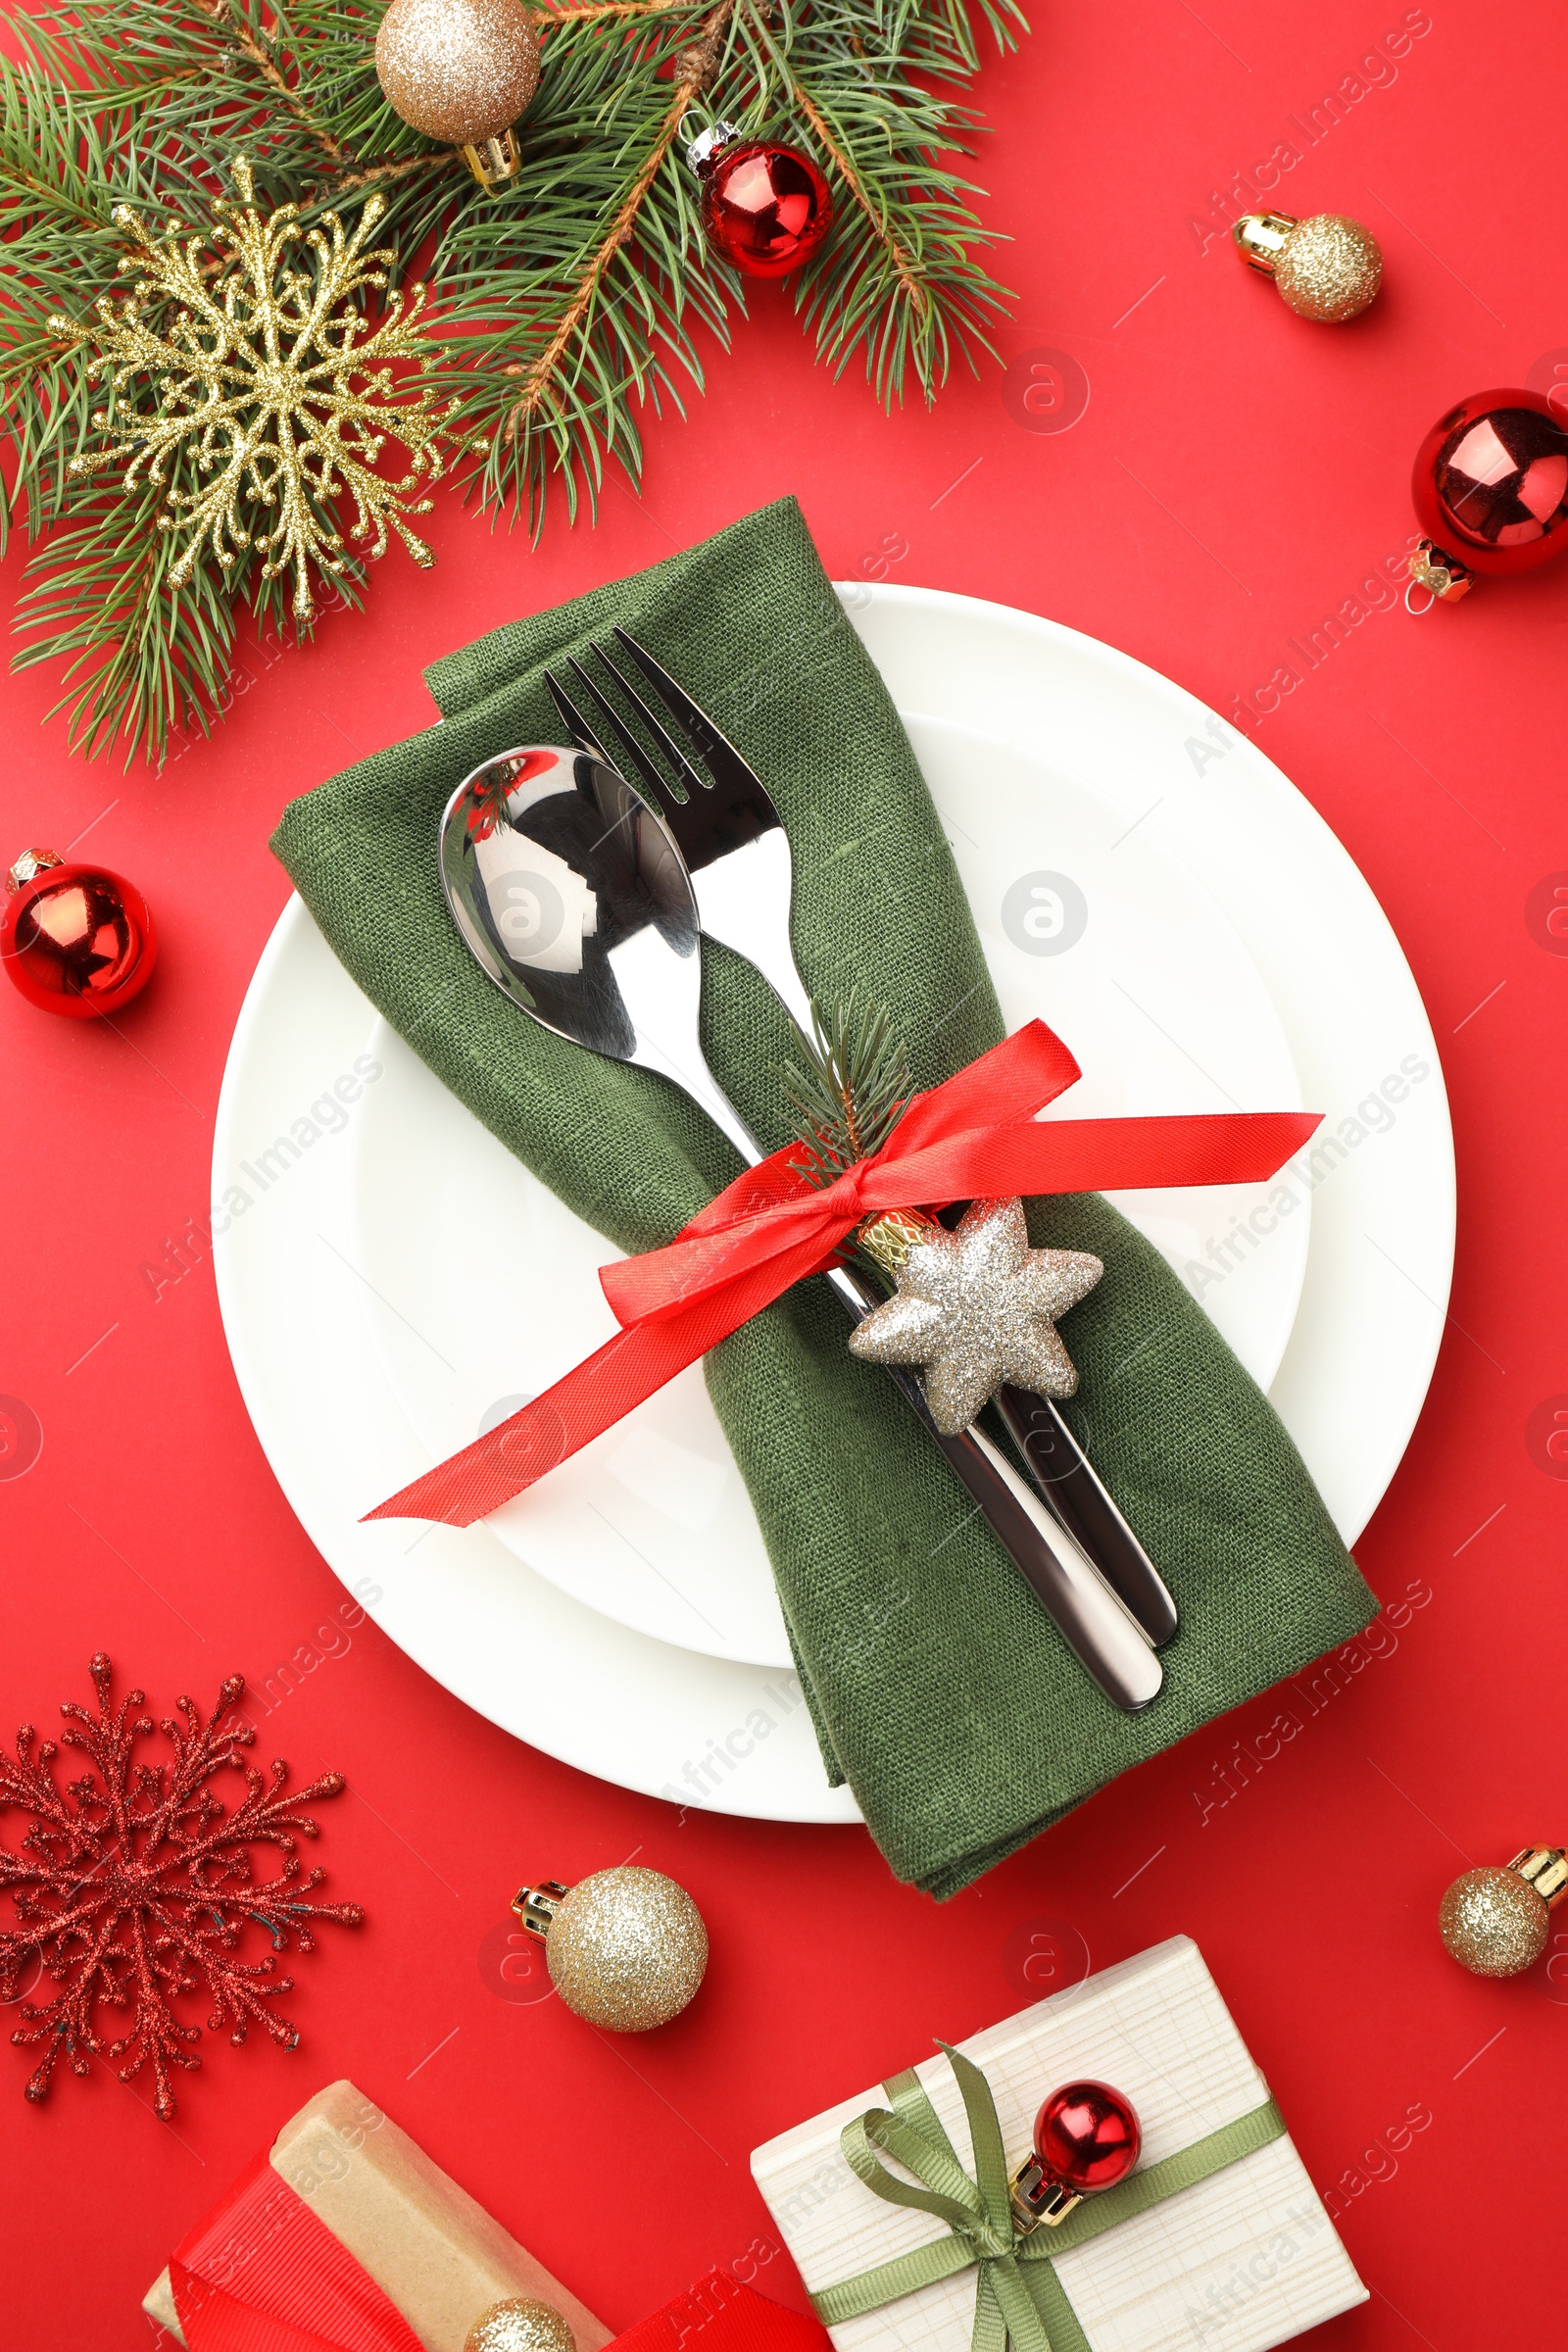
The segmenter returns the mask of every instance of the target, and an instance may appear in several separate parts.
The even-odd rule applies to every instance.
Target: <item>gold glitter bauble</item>
[[[533,21],[519,0],[390,0],[374,44],[376,70],[386,100],[411,126],[431,138],[457,144],[478,143],[505,131],[528,105],[539,83],[540,48]]]
[[[1528,1969],[1544,1949],[1548,1936],[1547,1902],[1512,1868],[1487,1866],[1469,1870],[1454,1881],[1443,1897],[1439,1915],[1440,1933],[1449,1953],[1475,1975],[1508,1977]]]
[[[1322,322],[1345,322],[1367,309],[1378,294],[1382,282],[1383,259],[1378,242],[1364,226],[1348,217],[1324,214],[1298,221],[1289,232],[1273,271],[1275,286],[1288,307],[1300,317]]]
[[[465,2352],[575,2352],[575,2340],[568,2325],[558,2309],[541,2301],[522,2297],[501,2300],[490,2307],[472,2327],[466,2339]]]
[[[701,1985],[708,1959],[708,1936],[700,1913],[687,1892],[664,1874],[639,1867],[621,1866],[595,1873],[571,1887],[558,1907],[545,1942],[550,1977],[568,2007],[594,2025],[617,2032],[643,2032],[664,2024],[686,2007]]]

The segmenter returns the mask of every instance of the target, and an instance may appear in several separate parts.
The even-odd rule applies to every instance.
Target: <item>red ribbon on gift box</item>
[[[737,2280],[730,2273],[718,2269],[617,2338],[605,2352],[831,2352],[831,2339],[816,2318],[790,2311]]]
[[[1068,1049],[1037,1019],[940,1085],[912,1099],[885,1146],[825,1187],[815,1187],[792,1164],[802,1147],[791,1145],[733,1181],[665,1247],[600,1269],[602,1287],[623,1329],[611,1341],[511,1418],[368,1513],[367,1518],[419,1517],[464,1527],[485,1517],[619,1419],[797,1282],[829,1267],[862,1218],[891,1210],[942,1206],[959,1200],[1253,1182],[1268,1178],[1314,1132],[1320,1113],[1235,1113],[1038,1122],[1035,1115],[1082,1075]]]
[[[379,2285],[275,2170],[263,2150],[219,2204],[183,2240],[169,2264],[175,2305],[188,2352],[422,2352],[421,2342]],[[608,2352],[830,2352],[829,2337],[816,2320],[773,2304],[720,2269],[614,2340]]]
[[[422,2352],[419,2339],[380,2286],[275,2170],[264,2149],[218,2206],[183,2240],[169,2263],[175,2306],[189,2352]]]

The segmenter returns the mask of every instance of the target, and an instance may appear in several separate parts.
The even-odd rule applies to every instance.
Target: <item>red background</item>
[[[1019,1957],[1036,1932],[1102,1966],[1179,1930],[1199,1939],[1321,2186],[1348,2180],[1342,2230],[1372,2300],[1313,2339],[1336,2352],[1563,2342],[1548,2273],[1568,2188],[1560,2115],[1568,1965],[1502,1985],[1469,1979],[1437,1942],[1437,1898],[1462,1864],[1567,1834],[1558,1576],[1567,1494],[1528,1440],[1532,1412],[1568,1386],[1564,1332],[1562,1005],[1568,966],[1526,902],[1568,858],[1560,751],[1568,564],[1424,616],[1374,612],[1262,721],[1257,738],[1337,828],[1389,910],[1430,1007],[1454,1103],[1461,1207],[1453,1307],[1425,1416],[1359,1557],[1380,1593],[1429,1592],[1385,1655],[1207,1818],[1215,1768],[1273,1713],[1267,1697],[1140,1771],[945,1908],[895,1885],[862,1833],[694,1818],[572,1773],[468,1714],[367,1624],[289,1697],[263,1734],[304,1776],[335,1763],[351,1788],[322,1818],[331,1891],[368,1907],[360,1936],[329,1930],[291,2000],[300,2050],[212,2045],[170,2129],[104,2067],[26,2107],[24,2054],[2,2050],[8,2342],[108,2352],[145,2340],[137,2299],[172,2245],[287,2113],[323,2081],[349,2073],[612,2325],[624,2326],[720,2261],[799,2298],[746,2167],[754,2143],[1033,1995]],[[74,840],[143,886],[163,925],[164,966],[122,1029],[48,1020],[0,987],[7,1072],[3,1389],[40,1416],[42,1458],[0,1492],[5,1557],[0,1723],[50,1722],[101,1645],[163,1705],[236,1669],[260,1682],[335,1610],[341,1592],[279,1494],[239,1402],[205,1258],[155,1300],[142,1271],[208,1202],[213,1112],[239,1000],[287,891],[265,841],[285,799],[430,717],[420,665],[486,627],[647,563],[788,489],[799,493],[832,572],[924,583],[1030,608],[1124,647],[1230,713],[1409,531],[1409,459],[1432,418],[1460,394],[1548,373],[1568,321],[1561,308],[1568,23],[1545,7],[1431,0],[1430,27],[1282,177],[1275,203],[1360,216],[1385,245],[1387,291],[1354,327],[1307,326],[1236,263],[1211,201],[1406,19],[1396,0],[1039,7],[1034,38],[981,84],[996,131],[978,166],[1018,305],[1004,355],[1066,350],[1090,379],[1089,409],[1068,431],[1023,430],[995,368],[888,421],[859,383],[816,370],[778,289],[764,289],[687,422],[651,423],[646,497],[608,487],[598,530],[552,524],[540,551],[443,503],[433,575],[389,557],[364,615],[329,617],[316,645],[255,671],[226,725],[155,777],[68,757],[39,672],[5,685],[4,850]],[[601,2040],[555,2002],[509,2004],[483,1978],[478,1952],[522,1875],[578,1875],[635,1853],[692,1887],[713,1934],[710,1981],[687,2018],[647,2040]],[[1417,2103],[1432,2119],[1400,2155],[1367,2156]]]

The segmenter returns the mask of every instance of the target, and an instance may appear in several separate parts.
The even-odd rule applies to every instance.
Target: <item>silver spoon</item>
[[[479,965],[518,1007],[556,1034],[603,1054],[657,1072],[685,1090],[753,1166],[764,1155],[708,1067],[700,1043],[701,928],[690,875],[663,818],[612,769],[587,753],[538,746],[503,754],[474,770],[452,794],[440,823],[440,872],[453,917]],[[936,1432],[914,1372],[891,1367],[892,1376],[1085,1666],[1116,1704],[1131,1713],[1150,1703],[1162,1686],[1161,1665],[1141,1627],[1000,1450],[976,1428],[949,1440]],[[854,1273],[838,1267],[827,1278],[854,1320],[878,1301]]]

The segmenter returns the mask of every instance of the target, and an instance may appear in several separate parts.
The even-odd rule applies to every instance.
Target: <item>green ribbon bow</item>
[[[1020,2233],[1012,2213],[1008,2168],[993,2096],[983,2072],[956,2048],[941,2042],[959,2085],[974,2150],[976,2178],[967,2176],[912,2069],[884,2083],[892,2108],[874,2108],[846,2126],[840,2139],[845,2156],[862,2183],[882,2200],[932,2214],[946,2223],[950,2233],[811,2296],[818,2316],[827,2327],[854,2318],[974,2265],[978,2272],[972,2352],[1004,2352],[1010,2339],[1015,2352],[1093,2352],[1054,2269],[1054,2259],[1283,2136],[1286,2123],[1272,2099],[1168,2159],[1134,2172],[1114,2187],[1085,2199],[1056,2227]],[[902,2180],[881,2164],[879,2151],[892,2156],[915,2180]]]

